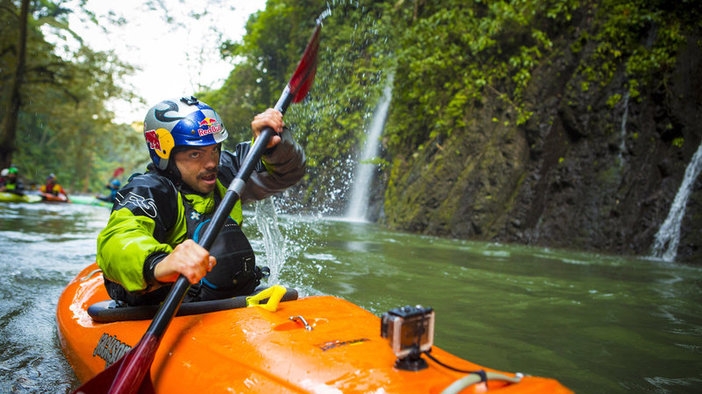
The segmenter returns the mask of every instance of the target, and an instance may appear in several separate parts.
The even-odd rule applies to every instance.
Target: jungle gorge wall
[[[531,69],[531,77],[520,97],[523,107],[506,100],[500,83],[486,84],[479,99],[467,101],[451,133],[433,133],[411,149],[388,148],[387,158],[391,163],[386,186],[382,222],[394,229],[466,239],[517,243],[624,254],[649,255],[657,231],[667,215],[689,162],[702,140],[702,45],[699,23],[678,46],[669,67],[648,68],[645,74],[631,71],[638,63],[625,53],[616,59],[616,51],[609,52],[610,58],[593,61],[601,52],[603,23],[595,7],[575,12],[570,27],[552,35],[553,48]],[[702,262],[702,180],[698,179],[687,207],[677,261]],[[632,33],[639,44],[651,49],[664,29],[655,23],[643,23]],[[392,110],[388,124],[401,123],[401,111]],[[524,109],[532,112],[526,121],[519,121]],[[393,97],[393,107],[403,102]],[[401,85],[394,94],[402,95]]]

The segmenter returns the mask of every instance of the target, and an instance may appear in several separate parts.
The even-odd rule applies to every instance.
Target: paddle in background
[[[123,167],[119,166],[121,167],[116,168],[108,182],[108,184],[109,184],[116,180],[119,181],[120,177],[124,172],[125,171]]]
[[[141,340],[118,361],[79,387],[74,393],[144,393],[155,392],[150,378],[144,379],[149,372],[162,337],[181,304],[190,286],[188,281],[182,274],[174,284]],[[247,181],[255,166],[259,162],[274,131],[270,128],[266,128],[261,133],[252,146],[242,165],[212,217],[211,223],[207,228],[199,244],[206,249],[210,248],[231,210],[239,199]],[[274,108],[284,114],[290,104],[302,101],[310,90],[315,77],[322,20],[332,12],[325,10],[316,21],[316,27],[297,67]]]
[[[112,179],[119,179],[119,177],[124,173],[124,169],[123,167],[119,167],[114,170],[111,180]]]

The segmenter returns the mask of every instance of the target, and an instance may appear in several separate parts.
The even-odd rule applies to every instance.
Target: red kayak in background
[[[56,195],[55,195],[51,193],[42,193],[44,192],[40,193],[40,194],[42,198],[42,201],[47,202],[70,202],[70,201],[66,194],[60,193]]]

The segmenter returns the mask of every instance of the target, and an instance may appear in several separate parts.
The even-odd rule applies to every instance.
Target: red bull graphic
[[[223,127],[221,123],[216,120],[216,119],[208,117],[199,122],[198,135],[202,137],[203,136],[219,133],[223,131]]]
[[[154,150],[161,150],[160,142],[157,135],[156,130],[149,130],[144,132],[144,135],[149,149]]]
[[[163,128],[152,130],[148,130],[143,133],[149,149],[154,151],[158,156],[164,159],[168,159],[170,152],[175,145],[175,143],[172,134],[167,130]]]

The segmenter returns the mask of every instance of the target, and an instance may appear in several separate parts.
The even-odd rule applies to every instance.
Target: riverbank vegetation
[[[385,82],[393,75],[392,104],[383,137],[377,182],[369,193],[384,196],[371,208],[373,218],[395,229],[463,238],[541,244],[639,254],[644,253],[668,209],[688,162],[702,139],[699,117],[699,69],[702,44],[702,12],[695,1],[602,0],[598,1],[552,0],[487,1],[478,0],[296,1],[268,0],[266,9],[251,16],[242,41],[221,43],[221,55],[232,62],[232,71],[224,84],[194,93],[218,109],[235,141],[248,138],[251,115],[274,104],[295,65],[320,13],[329,7],[332,15],[325,20],[316,83],[304,105],[291,107],[286,117],[309,156],[309,171],[303,183],[289,194],[285,207],[297,210],[321,207],[338,214],[343,209],[355,159]],[[143,146],[129,125],[114,124],[104,105],[112,98],[129,96],[116,81],[131,70],[128,60],[82,47],[73,57],[63,57],[61,45],[47,43],[42,26],[51,25],[70,35],[60,2],[32,3],[27,32],[28,57],[24,75],[16,139],[3,127],[0,153],[13,152],[13,162],[40,175],[47,171],[46,163],[59,163],[65,183],[82,191],[96,186],[118,161],[141,167]],[[19,1],[3,0],[0,79],[10,82],[16,74]],[[11,84],[3,83],[3,125],[10,114]],[[689,235],[702,229],[701,221],[687,223]]]

